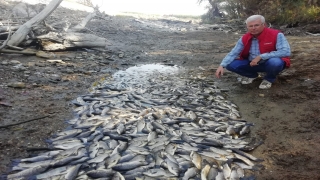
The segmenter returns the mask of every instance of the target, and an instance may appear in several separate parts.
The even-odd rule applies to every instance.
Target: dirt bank
[[[88,24],[88,31],[107,38],[112,44],[105,49],[95,50],[89,50],[83,49],[71,52],[55,52],[56,57],[64,62],[52,62],[32,56],[5,54],[0,54],[0,126],[39,118],[41,119],[18,125],[0,129],[0,174],[4,173],[9,169],[11,159],[27,157],[33,153],[25,151],[32,147],[46,147],[45,139],[66,127],[63,121],[72,117],[72,107],[70,101],[78,96],[88,92],[91,86],[95,85],[106,76],[110,76],[115,72],[138,64],[161,63],[185,67],[194,73],[198,73],[214,80],[214,72],[223,57],[228,53],[242,33],[244,29],[226,27],[222,25],[218,26],[198,24],[195,20],[181,20],[163,17],[145,19],[140,17],[120,16],[107,16],[103,19],[95,19]],[[216,80],[218,86],[227,90],[224,95],[240,107],[240,111],[243,118],[255,124],[252,134],[263,139],[264,143],[251,153],[256,156],[264,159],[264,169],[255,173],[258,179],[320,179],[320,156],[320,135],[318,131],[320,127],[320,82],[319,57],[320,37],[304,35],[303,31],[291,29],[284,32],[300,32],[297,36],[287,35],[292,51],[292,67],[281,74],[276,82],[270,90],[259,90],[258,86],[261,80],[257,80],[252,84],[244,86],[239,83],[236,75],[227,72],[222,79]],[[61,8],[56,11],[51,19],[58,19],[61,14],[72,19],[77,13]],[[77,12],[85,17],[85,12]],[[18,81],[20,88],[15,87]]]

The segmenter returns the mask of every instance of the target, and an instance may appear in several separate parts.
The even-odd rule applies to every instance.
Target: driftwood
[[[43,50],[51,51],[64,50],[72,48],[93,47],[104,47],[110,44],[105,38],[102,38],[92,34],[78,33],[66,32],[68,33],[55,33],[51,32],[51,33],[44,35],[38,36],[37,39],[40,40],[40,43],[43,48]]]
[[[73,32],[71,31],[78,31],[84,29],[86,25],[90,20],[96,16],[96,12],[92,12],[94,13],[91,13],[85,18],[77,25],[69,30],[69,31]]]
[[[33,121],[43,119],[47,117],[51,117],[48,115],[44,116],[36,118],[35,118],[21,122],[11,124],[5,125],[0,126],[0,128],[8,128],[9,127],[18,125]]]
[[[21,26],[12,36],[8,43],[8,45],[18,46],[22,41],[26,39],[26,37],[29,33],[31,30],[31,28],[37,25],[44,20],[48,16],[59,6],[62,1],[63,0],[52,0],[41,12],[31,19]]]
[[[20,26],[16,26],[18,25],[14,26],[0,26],[0,32],[9,32],[10,27],[12,31],[16,31],[15,30],[19,29]]]
[[[110,44],[105,38],[99,37],[93,34],[80,33],[91,19],[100,14],[98,7],[94,8],[94,12],[89,14],[77,25],[73,27],[69,28],[70,23],[61,21],[55,22],[59,24],[64,23],[68,26],[64,27],[62,32],[54,32],[58,30],[54,28],[54,24],[49,24],[45,21],[46,17],[50,15],[59,5],[63,0],[52,0],[41,12],[28,21],[22,25],[13,24],[12,28],[13,32],[12,36],[7,39],[9,40],[2,44],[0,51],[2,53],[16,53],[30,55],[34,55],[34,52],[30,52],[18,51],[23,50],[16,46],[20,44],[28,45],[26,44],[32,42],[37,41],[44,51],[51,51],[64,50],[78,48],[84,48],[105,47]],[[33,31],[34,29],[36,33],[39,28],[45,28],[48,33],[49,34],[34,36]],[[5,26],[0,26],[0,33],[4,34],[4,35],[8,34],[9,28]],[[42,21],[43,23],[44,27],[38,27]],[[29,40],[26,39],[29,35]],[[15,50],[8,50],[13,49]]]
[[[5,48],[5,47],[10,39],[11,37],[11,29],[9,26],[9,34],[6,41],[5,40],[1,46],[0,45],[0,50],[4,48]]]
[[[36,55],[36,52],[28,52],[22,51],[12,50],[6,49],[2,49],[1,48],[0,53],[10,53],[17,54],[32,55]]]

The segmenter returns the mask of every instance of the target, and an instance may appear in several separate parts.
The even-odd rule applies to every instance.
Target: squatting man
[[[220,78],[223,73],[225,68],[230,71],[238,74],[244,77],[241,82],[243,84],[248,84],[252,83],[254,79],[258,78],[258,72],[264,72],[265,74],[263,80],[259,86],[260,89],[269,89],[275,81],[278,74],[286,68],[290,67],[290,61],[289,57],[291,52],[289,44],[284,35],[284,34],[277,30],[266,27],[265,22],[265,18],[260,15],[254,15],[247,18],[246,23],[247,28],[248,32],[239,39],[235,46],[226,56],[222,61],[215,74],[216,78]]]

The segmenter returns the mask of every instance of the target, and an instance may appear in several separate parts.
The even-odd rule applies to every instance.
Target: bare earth
[[[67,125],[63,122],[72,117],[72,106],[70,101],[88,92],[89,88],[98,83],[103,77],[111,75],[115,72],[135,65],[155,63],[174,64],[216,80],[221,89],[226,89],[224,96],[239,106],[242,117],[255,125],[251,134],[264,140],[263,144],[250,153],[265,160],[261,163],[265,166],[261,171],[255,172],[257,179],[320,179],[320,132],[320,66],[320,36],[305,35],[303,28],[285,30],[292,49],[292,67],[284,71],[270,90],[258,90],[260,79],[249,85],[242,85],[237,81],[238,76],[232,73],[226,72],[222,79],[215,79],[214,73],[221,60],[231,49],[244,31],[238,31],[236,27],[229,31],[214,30],[212,26],[198,24],[193,21],[164,18],[147,18],[124,16],[107,16],[103,19],[94,19],[88,25],[87,33],[94,33],[108,39],[113,44],[99,51],[87,51],[83,49],[77,51],[59,52],[54,52],[56,59],[61,59],[66,63],[50,63],[44,59],[33,56],[6,54],[0,54],[0,126],[20,122],[37,118],[41,119],[5,128],[0,128],[0,174],[7,173],[12,160],[31,156],[34,152],[25,150],[35,147],[46,147],[45,140],[60,130],[64,130]],[[76,16],[85,17],[86,12],[75,12],[60,8],[48,19],[53,21],[62,15],[74,22]],[[24,82],[27,86],[23,88],[7,87],[14,82]],[[12,60],[20,61],[26,69],[17,68]],[[0,10],[9,7],[2,4]]]

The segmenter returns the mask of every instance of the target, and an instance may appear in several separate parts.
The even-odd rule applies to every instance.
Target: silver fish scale
[[[13,164],[14,173],[9,173],[8,178],[23,178],[40,177],[44,179],[56,178],[57,174],[61,178],[72,179],[113,177],[118,179],[153,178],[170,178],[174,177],[179,179],[200,178],[204,179],[209,178],[223,179],[228,178],[241,178],[245,176],[243,169],[257,170],[262,160],[242,151],[252,150],[262,143],[258,140],[248,137],[253,124],[241,119],[237,106],[225,98],[211,80],[193,79],[188,78],[186,73],[180,73],[177,67],[164,67],[167,71],[162,72],[158,70],[154,71],[137,69],[119,72],[91,92],[72,101],[75,105],[74,110],[75,117],[68,122],[72,128],[58,133],[49,142],[54,151],[59,149],[58,153],[47,153],[45,158],[41,158],[43,153],[31,158],[21,159],[21,163]]]

